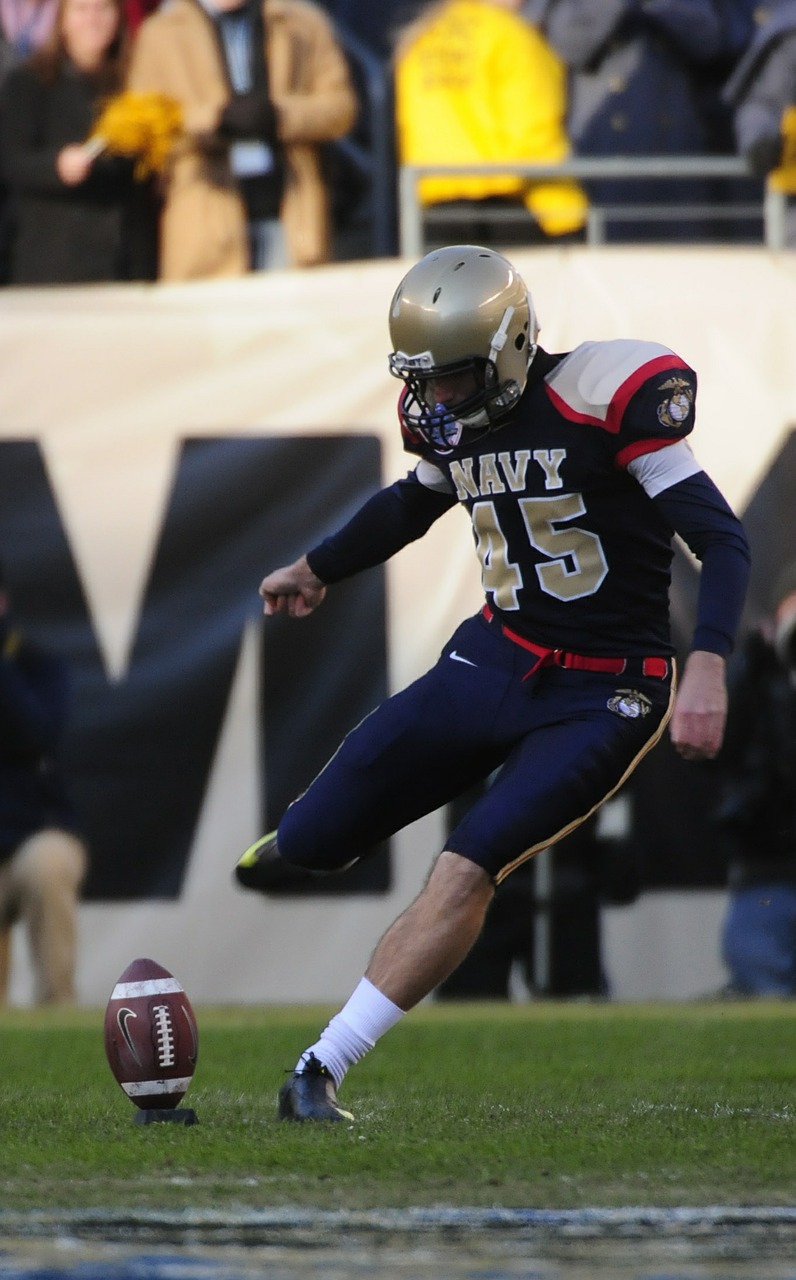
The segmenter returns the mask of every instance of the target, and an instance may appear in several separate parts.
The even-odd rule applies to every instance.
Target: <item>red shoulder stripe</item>
[[[615,455],[614,464],[618,469],[626,468],[633,459],[644,454],[655,452],[678,442],[679,438],[673,439],[665,439],[649,438],[651,439],[633,441]]]
[[[629,401],[644,383],[655,375],[673,368],[688,369],[688,365],[678,357],[668,354],[647,362],[634,371],[616,391],[609,407],[605,422],[606,429],[615,434],[620,430],[623,417]]]

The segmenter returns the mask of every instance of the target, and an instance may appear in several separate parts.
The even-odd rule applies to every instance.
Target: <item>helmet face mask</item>
[[[430,374],[400,367],[400,352],[390,356],[390,372],[406,381],[406,391],[401,403],[401,415],[406,425],[423,435],[438,449],[451,449],[459,443],[465,430],[477,430],[489,426],[489,419],[485,416],[487,400],[486,389],[493,386],[495,381],[494,370],[482,359],[477,357],[442,366],[432,366]],[[448,383],[458,382],[468,387],[469,394],[438,400],[434,392],[441,381]]]
[[[393,297],[390,310],[390,330],[394,348],[390,358],[390,371],[408,386],[400,407],[405,426],[439,449],[452,449],[466,433],[483,434],[499,426],[525,390],[528,370],[536,350],[538,327],[532,302],[520,275],[507,260],[494,251],[476,246],[452,246],[429,254],[407,273]],[[448,405],[434,402],[434,383],[468,373],[475,389]]]

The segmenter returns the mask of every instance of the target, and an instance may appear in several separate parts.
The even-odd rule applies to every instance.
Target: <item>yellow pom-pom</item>
[[[141,93],[129,91],[110,99],[104,106],[88,141],[97,149],[106,149],[112,153],[137,157],[136,176],[143,177],[162,170],[175,141],[182,130],[182,113],[179,103],[166,95],[158,93]]]

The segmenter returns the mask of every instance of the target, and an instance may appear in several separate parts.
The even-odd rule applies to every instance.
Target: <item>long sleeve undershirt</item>
[[[727,656],[731,651],[741,616],[749,574],[750,554],[743,528],[712,481],[703,471],[664,490],[653,499],[669,523],[702,563],[697,616],[692,647]],[[440,516],[456,504],[456,495],[424,487],[413,472],[371,497],[347,524],[307,554],[308,565],[323,583],[332,584],[388,559],[406,545],[422,536]]]
[[[748,542],[742,526],[715,485],[704,472],[699,472],[659,494],[654,500],[674,529],[701,562],[701,567],[696,624],[691,647],[727,656],[731,652],[740,621],[748,582],[751,558]]]
[[[413,471],[407,476],[377,493],[365,503],[349,522],[306,555],[310,568],[324,584],[332,584],[385,561],[409,543],[423,536],[435,521],[457,503],[456,494],[433,490],[420,483]]]

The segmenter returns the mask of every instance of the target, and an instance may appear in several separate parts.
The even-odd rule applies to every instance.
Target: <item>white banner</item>
[[[401,451],[395,408],[397,385],[387,373],[389,299],[408,263],[384,261],[202,284],[4,291],[0,303],[1,438],[38,440],[77,566],[109,679],[123,680],[181,440],[234,435],[378,434],[383,444],[383,480],[390,483],[411,465]],[[441,842],[442,820],[435,814],[396,838],[394,887],[384,896],[270,901],[238,891],[231,876],[234,859],[259,833],[256,645],[249,636],[243,650],[182,893],[179,901],[82,905],[78,985],[82,1003],[104,1004],[118,975],[137,956],[150,956],[177,974],[196,1003],[339,1001],[350,992],[383,928],[416,893]],[[796,258],[755,249],[569,249],[543,249],[513,256],[533,291],[547,350],[564,351],[583,340],[635,336],[669,344],[699,372],[695,453],[735,507],[741,511],[796,420]],[[477,568],[466,518],[454,512],[387,567],[389,685],[398,689],[426,668],[457,621],[480,604]],[[22,941],[15,939],[11,1000],[24,1003],[31,997]],[[636,986],[644,957],[632,956]]]

